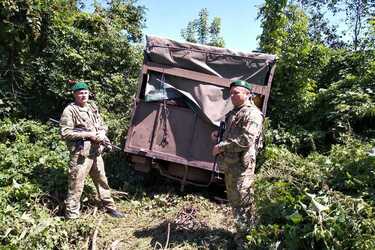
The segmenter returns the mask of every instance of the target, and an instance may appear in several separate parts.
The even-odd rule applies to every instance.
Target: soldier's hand
[[[222,153],[222,152],[218,144],[214,146],[212,151],[212,155],[215,156],[221,153]]]
[[[96,139],[96,132],[82,132],[82,135],[83,139],[87,139],[93,141],[97,140]]]
[[[101,140],[101,145],[103,145],[106,151],[112,151],[113,149],[111,142],[107,136],[105,136],[105,138],[102,142]]]
[[[219,136],[219,131],[217,130],[213,131],[211,134],[211,138],[213,141],[217,141]]]
[[[100,143],[101,142],[105,142],[103,141],[109,140],[106,135],[105,132],[106,131],[101,130],[96,133],[96,138],[95,140]]]
[[[105,144],[105,149],[108,151],[112,151],[113,149],[112,145],[110,144]]]

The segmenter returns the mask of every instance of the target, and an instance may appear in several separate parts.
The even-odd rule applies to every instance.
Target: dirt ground
[[[95,226],[92,235],[81,244],[92,246],[96,249],[235,249],[233,238],[233,220],[230,208],[222,199],[225,195],[222,187],[216,187],[216,190],[208,189],[199,189],[188,187],[183,193],[179,192],[179,185],[165,180],[159,180],[147,188],[141,185],[127,193],[114,191],[114,196],[119,209],[126,213],[126,218],[116,219],[100,211],[94,214],[88,210],[86,218],[92,220]]]

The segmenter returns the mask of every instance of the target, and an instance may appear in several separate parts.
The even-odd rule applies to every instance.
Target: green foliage
[[[270,0],[266,0],[264,5],[260,8],[259,12],[258,17],[261,21],[262,33],[260,37],[258,37],[260,47],[264,52],[268,53],[272,53],[278,55],[281,53],[280,48],[283,42],[287,38],[287,33],[285,29],[288,21],[285,13],[285,9],[287,5],[287,0],[277,1]]]
[[[265,51],[277,53],[279,58],[273,83],[270,104],[269,114],[272,120],[271,124],[274,129],[279,130],[275,134],[286,139],[291,136],[288,140],[298,142],[288,146],[294,151],[305,154],[304,144],[300,142],[312,138],[316,147],[312,145],[311,150],[316,150],[324,151],[330,148],[331,143],[339,142],[342,135],[354,133],[373,138],[374,134],[373,126],[374,116],[374,85],[373,81],[374,71],[374,54],[373,50],[352,52],[342,49],[331,49],[311,39],[308,34],[308,18],[298,7],[291,5],[283,5],[278,1],[267,1],[259,13],[263,21],[264,29],[259,43]],[[273,142],[280,144],[276,135]]]
[[[0,157],[0,249],[61,249],[86,248],[82,244],[92,230],[93,222],[84,219],[66,222],[56,215],[61,214],[67,186],[66,168],[68,160],[68,151],[59,136],[58,129],[32,120],[30,118],[45,119],[50,116],[58,118],[67,102],[72,99],[67,79],[88,80],[105,120],[110,128],[109,137],[117,143],[122,139],[130,114],[130,107],[135,91],[139,68],[142,58],[142,49],[137,43],[141,41],[144,10],[130,1],[115,0],[108,3],[105,8],[98,5],[93,13],[84,12],[77,8],[77,1],[52,1],[25,0],[21,1],[1,1],[0,7],[0,149],[2,153]],[[91,199],[93,188],[88,188],[83,196]],[[17,120],[18,116],[31,120]],[[112,155],[110,159],[115,162],[116,155]],[[83,208],[87,207],[84,201]]]
[[[66,191],[67,180],[65,171],[68,159],[68,153],[64,144],[60,139],[57,129],[34,121],[20,120],[15,122],[9,119],[0,122],[0,148],[2,153],[0,159],[0,245],[7,246],[7,249],[51,249],[55,247],[63,249],[69,249],[87,236],[92,227],[90,223],[82,221],[78,222],[66,223],[59,218],[55,216],[61,206],[61,202]]]
[[[308,31],[308,21],[306,15],[298,8],[292,5],[284,6],[280,2],[268,1],[260,12],[261,17],[264,21],[264,29],[260,39],[260,44],[265,51],[271,53],[277,53],[279,60],[277,66],[272,88],[272,92],[270,100],[270,116],[275,123],[285,126],[298,122],[298,118],[309,106],[314,101],[316,94],[317,81],[324,66],[328,63],[330,51],[325,47],[321,45],[315,45],[309,40]]]
[[[267,148],[260,157],[258,177],[256,183],[256,197],[259,219],[259,224],[252,228],[247,238],[250,249],[373,249],[375,228],[374,205],[375,189],[373,184],[375,160],[368,152],[375,142],[374,123],[374,73],[374,50],[352,51],[345,49],[334,49],[341,46],[327,46],[323,38],[327,33],[322,29],[312,30],[311,22],[318,21],[309,19],[303,11],[296,6],[283,2],[269,0],[260,11],[260,17],[263,22],[263,32],[260,38],[260,45],[264,51],[277,54],[279,58],[272,89],[270,103],[270,126],[266,133]],[[308,3],[325,4],[333,1],[303,1]]]
[[[334,48],[343,47],[348,47],[354,50],[359,50],[367,48],[373,48],[374,36],[371,35],[371,25],[369,25],[369,20],[373,18],[375,7],[375,0],[314,0],[299,0],[302,6],[310,15],[310,27],[312,38],[316,41],[324,43],[329,46]],[[338,18],[340,18],[341,25],[345,25],[345,28],[337,27],[337,24],[332,24]],[[332,16],[337,17],[337,18],[332,18]]]
[[[375,157],[368,157],[369,146],[365,149],[362,143],[349,138],[347,143],[351,145],[344,147],[337,145],[333,146],[330,155],[329,170],[331,173],[330,185],[335,189],[352,195],[361,197],[373,205],[374,205],[375,185],[373,181],[375,177],[375,173],[374,169],[375,165]]]
[[[46,1],[30,0],[28,1],[2,1],[0,17],[7,26],[1,26],[0,34],[8,38],[1,40],[0,47],[1,54],[0,61],[0,79],[4,84],[0,84],[0,113],[2,117],[13,116],[45,118],[60,113],[67,101],[71,98],[67,79],[78,79],[89,80],[91,88],[96,95],[98,103],[105,111],[109,110],[113,111],[108,117],[124,123],[129,111],[128,109],[135,91],[136,80],[142,57],[141,48],[133,43],[142,39],[143,8],[126,1],[113,1],[106,7],[96,6],[94,13],[86,13],[76,8],[75,2],[49,1],[48,5],[43,4]],[[16,34],[26,36],[23,40],[18,38]],[[117,138],[120,132],[113,131]]]
[[[50,12],[47,11],[49,7],[45,4],[45,1],[31,0],[26,1],[1,1],[0,5],[0,20],[3,25],[0,26],[0,55],[0,81],[2,82],[0,89],[0,95],[1,101],[0,114],[2,117],[11,115],[20,112],[24,104],[22,101],[27,95],[26,82],[32,80],[27,78],[27,73],[28,69],[27,65],[32,59],[33,54],[39,54],[45,46],[47,37],[46,30],[50,22],[50,15],[54,8],[68,8],[71,12],[75,9],[68,4],[51,3],[51,8]]]
[[[209,25],[209,14],[207,9],[203,7],[200,11],[198,15],[199,17],[188,23],[186,28],[181,30],[181,35],[186,41],[190,42],[203,44],[220,47],[224,47],[225,43],[223,39],[220,35],[221,27],[221,21],[220,17],[215,17]]]
[[[374,247],[373,235],[375,231],[375,218],[373,209],[375,190],[372,182],[374,175],[375,158],[368,156],[368,151],[371,145],[349,137],[345,144],[334,146],[327,156],[312,154],[305,158],[300,157],[280,147],[267,147],[266,152],[266,160],[259,172],[256,183],[256,199],[260,224],[252,229],[247,238],[249,245],[253,248],[268,248],[273,245],[288,249],[350,249],[354,246],[361,249],[370,249]]]
[[[353,42],[353,49],[363,45],[369,50],[351,51],[349,45],[341,46],[338,31],[328,27],[319,7],[331,4],[330,8],[344,1],[302,1],[305,9],[315,9],[316,17],[287,1],[266,0],[259,13],[263,30],[260,40],[260,50],[278,55],[278,60],[270,98],[270,126],[266,133],[267,147],[258,161],[258,176],[256,182],[256,197],[259,219],[259,224],[252,228],[247,238],[249,246],[253,249],[374,249],[375,221],[374,213],[375,197],[374,173],[375,158],[369,156],[368,151],[375,143],[375,109],[374,102],[375,56],[371,42],[373,33],[365,37],[357,32],[357,42]],[[26,0],[18,1],[2,0],[0,6],[0,135],[0,248],[13,249],[64,249],[79,248],[93,226],[92,222],[82,220],[66,222],[57,217],[61,209],[67,183],[65,170],[68,159],[68,152],[58,136],[58,129],[30,119],[52,116],[57,118],[71,97],[66,81],[70,79],[88,80],[102,114],[109,127],[109,137],[117,143],[124,137],[142,58],[142,49],[137,43],[141,40],[144,11],[132,1],[112,0],[104,8],[97,3],[94,13],[84,12],[77,7],[78,1],[58,1]],[[173,212],[179,198],[169,193],[148,197],[140,184],[143,178],[126,168],[124,155],[116,152],[104,156],[111,185],[130,192],[141,200],[133,200],[128,203],[139,212],[142,207],[152,216]],[[210,24],[207,9],[201,9],[198,18],[190,22],[182,32],[182,36],[189,41],[224,47],[224,41],[220,36],[221,20],[216,16]],[[351,22],[364,17],[351,14],[362,10],[351,8],[347,14]],[[93,189],[89,188],[83,196],[91,198]],[[364,1],[346,1],[345,4],[360,3]],[[142,218],[136,215],[134,220]]]
[[[291,152],[305,156],[312,152],[320,150],[326,149],[327,144],[326,139],[326,135],[325,131],[314,130],[310,131],[303,128],[295,126],[289,129],[282,128],[274,129],[271,128],[266,130],[265,136],[267,145],[274,145],[281,146],[287,148]]]
[[[375,120],[375,92],[374,94],[375,85],[373,80],[375,73],[374,61],[375,55],[373,51],[345,53],[341,52],[335,54],[331,59],[327,69],[326,73],[321,76],[322,85],[315,103],[311,106],[311,110],[306,113],[305,117],[309,117],[313,112],[315,115],[308,118],[309,126],[313,127],[313,124],[319,124],[321,128],[329,131],[336,141],[340,135],[347,133],[356,133],[367,137],[374,138],[375,133],[373,125]],[[335,76],[332,72],[336,72]]]

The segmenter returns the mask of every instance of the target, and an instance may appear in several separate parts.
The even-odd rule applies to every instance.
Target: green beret
[[[252,88],[252,84],[249,83],[243,80],[234,80],[232,83],[231,81],[230,88],[236,86],[244,87],[245,88],[249,90],[253,89]]]
[[[75,91],[73,92],[80,90],[87,90],[89,89],[88,85],[84,82],[77,82],[73,85],[72,90],[73,91]]]

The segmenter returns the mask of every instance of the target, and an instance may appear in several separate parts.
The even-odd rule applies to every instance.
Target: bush
[[[360,249],[374,249],[375,218],[373,206],[375,199],[373,182],[374,174],[375,158],[368,155],[371,144],[353,138],[349,136],[342,145],[335,145],[326,156],[315,152],[304,158],[290,152],[284,148],[270,145],[265,152],[265,161],[260,169],[256,183],[256,201],[259,218],[259,224],[251,230],[247,238],[250,247],[262,249],[274,246],[289,249],[350,249],[354,247]]]
[[[65,172],[69,154],[59,136],[58,129],[36,121],[26,120],[13,121],[8,119],[0,122],[0,172],[0,245],[5,245],[9,249],[51,249],[55,247],[62,249],[70,249],[87,236],[93,226],[90,222],[80,220],[72,222],[65,222],[57,216],[66,192],[67,182],[67,177]]]

